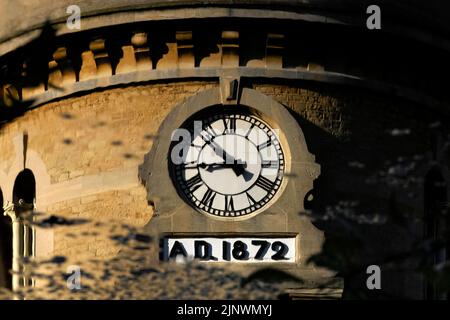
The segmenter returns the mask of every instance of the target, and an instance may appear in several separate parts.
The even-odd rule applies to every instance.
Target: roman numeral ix
[[[202,178],[201,180],[200,174],[198,174],[186,181],[186,185],[190,192],[193,192],[199,188],[203,183]]]

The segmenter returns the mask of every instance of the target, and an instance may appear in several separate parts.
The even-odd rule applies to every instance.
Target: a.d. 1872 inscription
[[[164,261],[171,261],[183,262],[191,260],[197,260],[205,262],[222,262],[245,263],[294,263],[296,259],[296,237],[274,238],[251,238],[247,237],[225,238],[216,238],[212,237],[198,238],[172,238],[168,237],[163,239],[162,244],[161,259]]]

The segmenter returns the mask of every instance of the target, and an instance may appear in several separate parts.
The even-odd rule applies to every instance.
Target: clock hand
[[[209,172],[216,170],[229,168],[234,169],[236,168],[236,171],[240,170],[235,166],[242,166],[239,164],[235,164],[219,163],[216,163],[212,164],[198,165],[202,168],[205,169]],[[238,172],[240,176],[240,174],[242,173]]]
[[[245,162],[243,163],[238,162],[236,159],[229,154],[215,142],[213,141],[215,140],[210,140],[209,142],[212,146],[214,151],[217,155],[221,156],[225,162],[226,168],[231,168],[236,175],[237,176],[243,175],[245,181],[248,181],[252,179],[253,175],[252,173],[246,170],[245,170],[247,166]],[[230,160],[232,160],[232,164],[229,163]],[[227,162],[228,159],[228,164]]]
[[[213,172],[215,170],[219,170],[223,169],[230,168],[234,171],[237,176],[243,175],[244,180],[247,181],[251,180],[254,175],[254,174],[244,169],[248,166],[244,162],[243,164],[239,163],[227,164],[228,163],[208,164],[210,165],[206,164],[201,163],[203,164],[199,164],[199,167],[205,169],[209,172]]]
[[[232,159],[232,161],[231,168],[236,175],[237,176],[244,175],[244,179],[245,181],[249,181],[253,176],[253,174],[246,170],[245,171],[246,166],[247,166],[245,162],[243,163],[239,163],[235,158],[230,155],[224,150],[216,143],[212,140],[209,143],[212,145],[215,153],[223,158],[225,162],[226,162]],[[226,166],[229,167],[231,166]]]
[[[236,164],[238,171],[236,174],[237,174],[237,176],[243,175],[245,181],[247,181],[251,180],[254,175],[254,174],[246,170],[247,165],[245,162],[242,164]]]
[[[229,154],[223,149],[217,143],[212,140],[209,143],[211,144],[215,153],[223,158],[224,161],[229,163],[230,160],[232,163],[236,163],[236,161],[234,157],[233,157]]]
[[[206,169],[208,172],[212,172],[216,170],[224,169],[228,168],[232,168],[232,166],[228,164],[229,165],[225,164],[210,164],[212,165],[208,165]]]
[[[208,163],[200,163],[195,166],[198,168],[205,169],[209,172],[216,170],[228,168],[233,168],[234,164],[218,163],[206,164]]]

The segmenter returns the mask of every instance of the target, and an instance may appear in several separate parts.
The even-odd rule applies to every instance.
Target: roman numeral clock
[[[282,147],[277,136],[277,132],[261,119],[239,108],[234,107],[226,108],[210,108],[210,116],[198,116],[183,126],[192,135],[192,141],[183,151],[182,163],[171,166],[172,179],[179,193],[189,204],[200,212],[225,219],[241,217],[245,218],[258,213],[269,205],[277,194],[283,182],[284,168],[285,161]],[[195,120],[200,126],[200,130],[195,130]]]
[[[154,214],[146,228],[154,238],[161,240],[152,247],[151,257],[162,264],[168,261],[185,262],[191,260],[228,266],[249,271],[268,264],[275,268],[279,267],[305,277],[315,277],[306,262],[311,255],[320,251],[323,240],[323,232],[315,227],[305,213],[305,207],[313,194],[313,181],[320,175],[320,167],[308,150],[302,130],[287,108],[270,97],[249,88],[243,88],[235,99],[227,99],[222,86],[199,93],[172,109],[162,123],[152,147],[140,168],[139,175],[147,190],[149,204],[153,206]],[[318,277],[325,279],[327,274],[322,271]]]

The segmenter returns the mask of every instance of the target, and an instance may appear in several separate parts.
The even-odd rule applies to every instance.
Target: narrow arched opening
[[[33,172],[29,169],[25,169],[20,172],[17,176],[15,180],[13,191],[13,202],[18,205],[20,200],[27,204],[34,204],[36,196],[36,183],[35,178]]]

